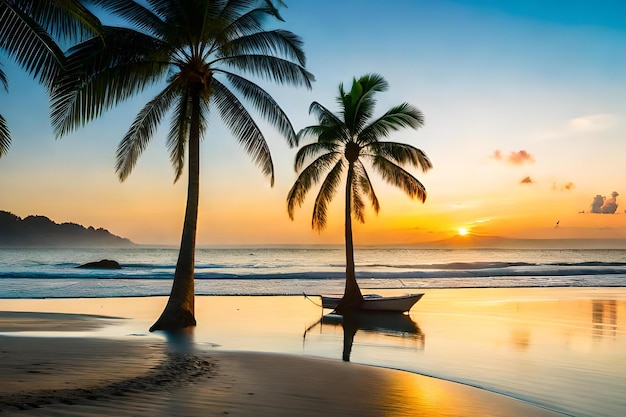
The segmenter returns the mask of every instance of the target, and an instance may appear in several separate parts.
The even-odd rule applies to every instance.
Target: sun
[[[465,236],[469,233],[468,229],[464,227],[460,227],[458,230],[458,234],[461,236]]]

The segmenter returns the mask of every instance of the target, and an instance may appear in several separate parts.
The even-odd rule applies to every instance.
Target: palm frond
[[[367,74],[358,79],[353,81],[352,87],[349,93],[343,93],[342,101],[344,113],[344,119],[352,134],[357,134],[361,131],[373,114],[376,102],[375,94],[379,92],[388,90],[388,84],[382,76],[377,74]]]
[[[267,80],[271,80],[280,84],[288,84],[296,86],[304,86],[311,89],[314,76],[302,66],[285,59],[280,58],[267,55],[250,54],[246,55],[229,56],[219,59],[225,63],[241,71],[253,74]]]
[[[393,107],[380,117],[365,127],[359,134],[359,141],[362,143],[372,143],[382,137],[387,137],[393,131],[397,131],[403,128],[411,128],[416,129],[423,126],[424,122],[424,117],[421,111],[415,107],[407,103],[403,103]]]
[[[163,116],[170,108],[173,100],[178,92],[175,85],[169,85],[149,102],[144,107],[139,113],[131,126],[119,145],[117,151],[116,171],[121,181],[126,179],[136,164],[137,160],[151,139]]]
[[[61,41],[78,41],[93,36],[98,36],[101,28],[101,24],[98,18],[88,10],[80,0],[65,0],[43,1],[15,1],[24,10],[50,34]]]
[[[10,146],[11,138],[9,129],[5,118],[0,114],[0,158],[7,153]],[[8,91],[8,81],[4,72],[0,68],[0,82],[3,86],[6,91]]]
[[[253,0],[244,1],[234,0],[229,0],[227,1],[215,2],[216,9],[219,9],[219,19],[225,21],[232,23],[245,16],[245,15],[258,10],[259,1]]]
[[[399,188],[411,198],[416,198],[424,202],[427,196],[426,190],[423,184],[416,178],[404,169],[385,158],[381,156],[375,156],[373,164],[374,168],[378,171],[382,178],[390,184]]]
[[[222,84],[217,80],[213,78],[212,85],[212,100],[215,104],[220,114],[223,121],[229,128],[247,153],[251,156],[253,160],[261,169],[264,174],[270,177],[272,187],[274,183],[274,169],[269,148],[265,139],[261,131],[239,99]]]
[[[319,180],[322,174],[339,161],[341,161],[340,156],[335,153],[327,153],[320,156],[310,164],[301,172],[288,194],[287,201],[287,208],[290,219],[294,220],[294,213],[296,206],[301,207],[304,202],[308,192]]]
[[[364,223],[365,221],[365,205],[363,201],[362,191],[360,186],[360,182],[361,177],[360,173],[355,172],[354,165],[353,166],[353,173],[351,179],[350,187],[351,207],[351,213],[359,222]]]
[[[296,61],[299,65],[304,66],[306,62],[305,55],[303,49],[303,41],[296,35],[289,31],[283,30],[274,30],[257,32],[244,36],[238,37],[223,46],[224,50],[228,52],[225,56],[253,54],[267,55],[271,56],[280,57],[292,61]]]
[[[0,114],[0,157],[4,156],[8,152],[10,145],[11,141],[11,137],[7,122],[5,118]]]
[[[312,138],[320,142],[331,144],[339,144],[348,142],[347,133],[343,128],[343,126],[332,126],[317,125],[313,126],[307,126],[300,130],[297,135],[297,142],[300,143],[303,139]]]
[[[299,149],[296,155],[295,160],[294,168],[296,172],[300,172],[305,163],[311,159],[319,156],[322,152],[335,154],[337,157],[341,157],[341,153],[338,145],[332,143],[324,142],[315,142],[304,146]]]
[[[153,35],[159,34],[164,32],[165,26],[164,22],[154,13],[149,9],[135,1],[121,0],[86,0],[86,1],[111,13],[122,18],[136,27]]]
[[[8,80],[6,76],[6,75],[2,69],[0,69],[0,83],[3,86],[4,90],[8,92],[9,88]],[[1,63],[0,66],[1,68]]]
[[[298,140],[310,137],[314,138],[319,141],[332,142],[346,142],[350,140],[350,132],[346,125],[339,117],[317,102],[313,102],[309,108],[309,113],[314,115],[319,120],[319,125],[315,126],[310,126],[301,130],[298,134]]]
[[[368,146],[368,150],[373,151],[375,155],[379,155],[391,160],[400,165],[408,164],[414,167],[419,168],[424,172],[425,172],[432,168],[432,163],[425,153],[420,149],[408,144],[393,142],[375,142]]]
[[[276,0],[278,6],[271,0],[265,0],[265,5],[273,11],[269,12],[279,20],[284,22],[284,20],[281,16],[278,11],[278,7],[287,7],[286,3],[281,0]]]
[[[157,15],[165,21],[177,22],[182,24],[191,22],[184,20],[189,17],[189,11],[195,12],[198,16],[199,8],[203,3],[207,3],[209,2],[165,0],[148,0],[148,3],[153,11]],[[179,31],[183,31],[187,28],[178,28]]]
[[[264,6],[257,1],[230,1],[226,2],[218,17],[214,22],[218,22],[225,21],[230,23],[225,28],[219,31],[228,39],[235,39],[240,36],[255,33],[263,30],[263,23],[266,18],[271,16],[279,20],[283,21],[279,14],[277,9],[270,0],[266,0]]]
[[[355,174],[358,174],[358,188],[369,198],[372,207],[377,214],[380,210],[380,205],[367,171],[359,159],[355,163]]]
[[[216,22],[226,21],[227,26],[222,29],[218,28],[214,33],[219,33],[219,37],[215,39],[220,45],[220,54],[223,56],[230,55],[231,41],[235,41],[241,37],[251,35],[263,31],[263,21],[269,16],[267,8],[261,7],[240,12],[237,16],[230,14],[228,20],[215,20],[211,26],[215,26]]]
[[[322,183],[314,204],[312,219],[312,228],[321,232],[326,227],[327,221],[327,217],[328,205],[332,200],[341,181],[341,175],[343,171],[343,160],[340,159],[332,168]]]
[[[252,104],[260,113],[264,117],[283,135],[291,147],[297,145],[297,139],[293,127],[286,114],[274,99],[264,90],[256,84],[236,74],[230,73],[226,74],[234,89],[241,93],[243,97],[250,101]]]
[[[105,111],[143,90],[148,86],[162,80],[169,69],[168,59],[170,47],[160,40],[130,29],[104,27],[106,48],[95,38],[84,42],[70,49],[68,57],[68,70],[58,80],[51,94],[51,120],[57,136],[62,136],[74,129],[99,116]]]
[[[345,126],[345,122],[336,115],[331,111],[324,106],[314,100],[309,107],[309,114],[317,118],[320,124],[325,125],[338,125]]]
[[[174,182],[177,182],[183,172],[185,156],[185,150],[189,135],[190,123],[189,123],[191,111],[190,106],[190,98],[188,92],[185,91],[180,97],[174,110],[169,133],[167,139],[167,145],[170,152],[170,159],[175,171],[175,177]]]
[[[65,57],[63,52],[54,40],[39,23],[21,9],[15,2],[2,0],[0,14],[0,47],[26,71],[47,88],[51,88],[54,79],[64,68]]]

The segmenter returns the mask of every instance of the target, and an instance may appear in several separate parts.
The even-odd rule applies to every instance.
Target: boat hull
[[[408,311],[421,299],[424,294],[420,293],[418,294],[411,294],[400,296],[396,296],[384,297],[376,295],[366,295],[360,307],[362,310],[373,311],[402,312]],[[342,297],[340,296],[328,296],[322,295],[322,307],[326,309],[334,309]]]

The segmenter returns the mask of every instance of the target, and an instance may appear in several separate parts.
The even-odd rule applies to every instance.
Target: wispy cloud
[[[606,130],[610,128],[615,124],[616,116],[606,113],[602,114],[597,114],[584,116],[571,119],[567,122],[567,125],[572,132],[597,132]]]
[[[608,131],[618,126],[620,120],[617,115],[609,113],[600,113],[581,116],[570,119],[561,124],[543,132],[540,132],[535,136],[539,139],[549,140],[572,136],[576,136],[594,133],[596,134]]]
[[[552,186],[552,190],[555,191],[570,191],[574,189],[575,188],[575,184],[573,182],[569,182],[561,184],[559,184],[555,182],[553,182]]]
[[[521,165],[525,163],[534,163],[534,158],[528,151],[524,150],[516,151],[512,151],[505,157],[500,150],[495,150],[492,156],[493,159],[504,161],[514,165]]]

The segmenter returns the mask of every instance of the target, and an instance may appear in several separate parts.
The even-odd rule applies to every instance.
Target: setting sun
[[[461,236],[464,236],[468,234],[469,233],[468,229],[464,227],[460,227],[458,230],[458,234]]]

